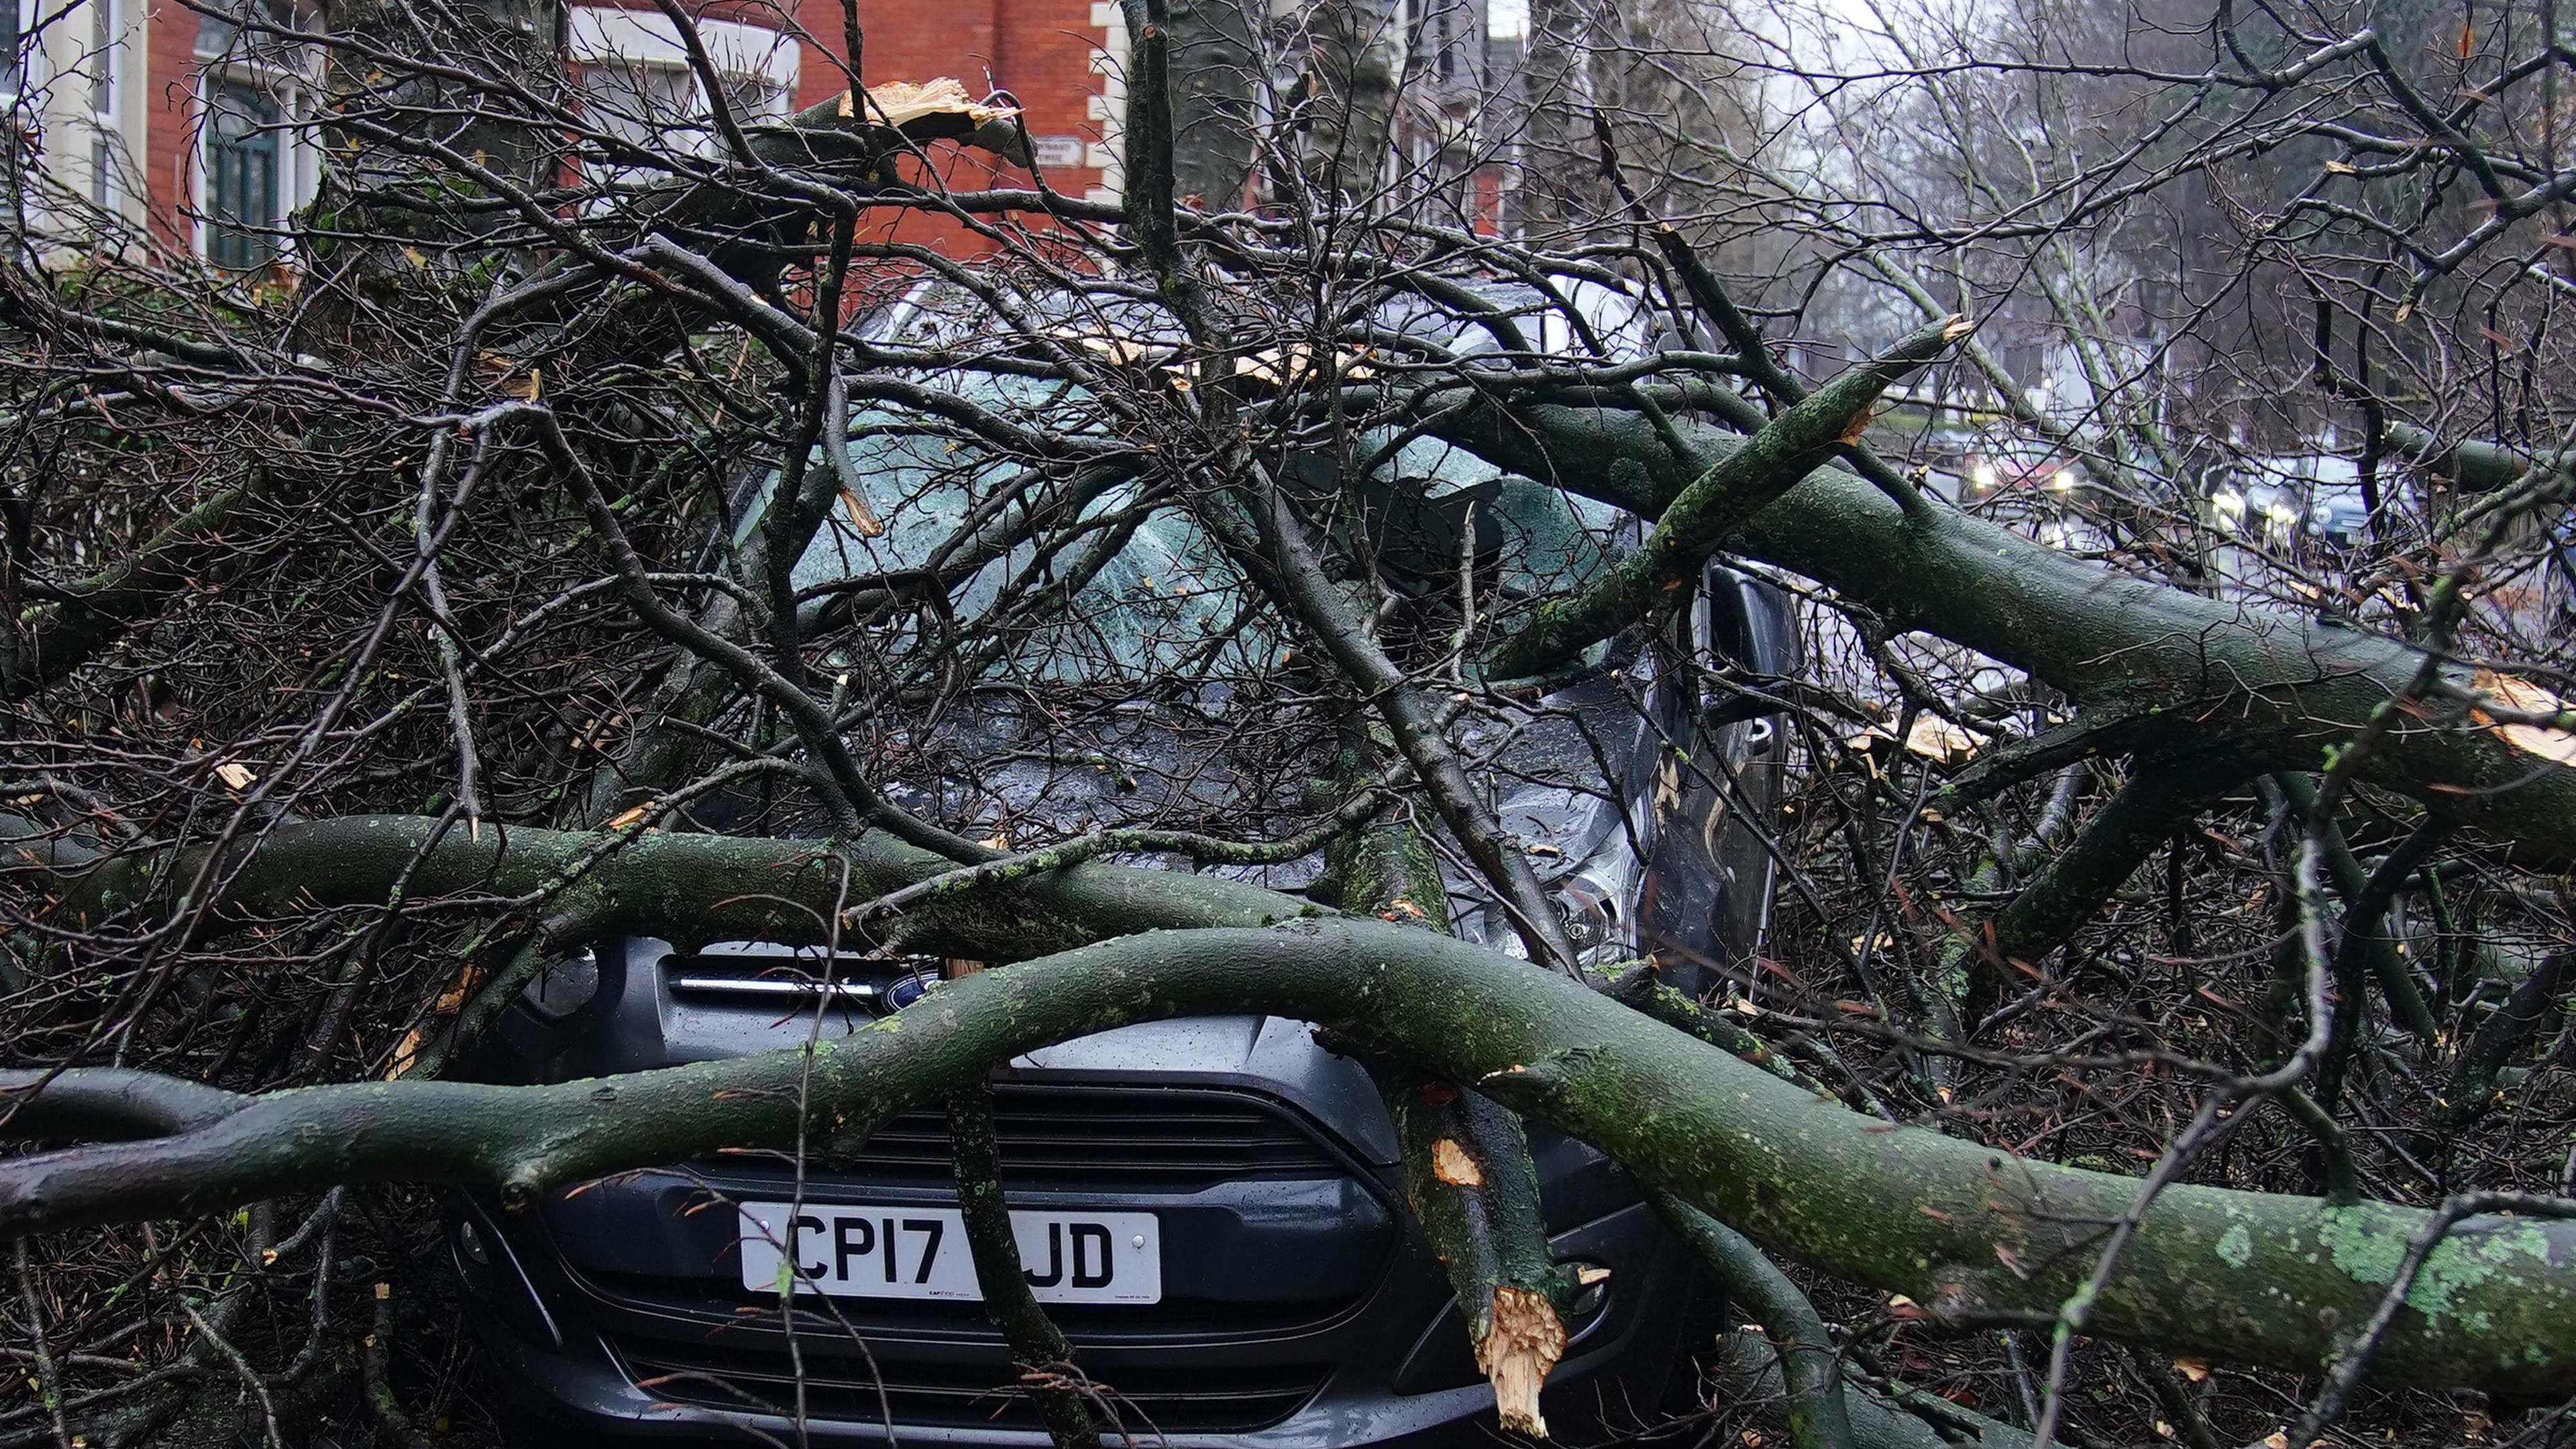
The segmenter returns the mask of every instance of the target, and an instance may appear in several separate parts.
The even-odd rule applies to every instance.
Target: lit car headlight
[[[2243,520],[2247,507],[2246,500],[2242,494],[2232,489],[2222,488],[2211,496],[2212,511],[2218,524],[2222,530],[2232,533]]]

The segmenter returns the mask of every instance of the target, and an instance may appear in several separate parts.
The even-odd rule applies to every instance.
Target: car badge
[[[898,978],[886,987],[882,999],[889,1010],[900,1010],[921,999],[937,982],[936,976],[926,971],[917,971]]]

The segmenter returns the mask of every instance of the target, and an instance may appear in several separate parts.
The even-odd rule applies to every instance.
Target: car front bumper
[[[1014,1209],[1154,1214],[1160,1226],[1162,1299],[1154,1304],[1055,1305],[1049,1311],[1134,1438],[1204,1446],[1372,1445],[1445,1434],[1493,1415],[1446,1278],[1403,1208],[1393,1127],[1363,1067],[1319,1048],[1305,1023],[1242,1016],[1139,1023],[1034,1052],[999,1072],[993,1089],[1005,1184]],[[954,1207],[946,1116],[935,1107],[897,1115],[846,1158],[811,1160],[802,1179],[777,1155],[743,1154],[575,1185],[518,1214],[485,1195],[455,1196],[450,1231],[469,1311],[504,1375],[534,1412],[609,1435],[790,1441],[801,1402],[807,1443],[874,1443],[892,1437],[911,1443],[1034,1446],[1045,1442],[1005,1346],[978,1303],[799,1296],[792,1341],[775,1292],[744,1287],[737,1202]],[[1623,1172],[1587,1147],[1533,1126],[1531,1153],[1558,1261],[1610,1268],[1600,1301],[1579,1319],[1544,1406],[1555,1422],[1632,1421],[1651,1409],[1674,1356],[1692,1279],[1682,1255]],[[571,1036],[575,1050],[545,1068],[552,1079],[774,1046],[781,1032],[776,1009],[678,992],[656,942],[603,956],[602,1028]]]
[[[1129,1436],[1182,1449],[1329,1449],[1448,1441],[1494,1421],[1492,1388],[1476,1375],[1463,1323],[1434,1260],[1409,1231],[1365,1293],[1310,1322],[1231,1328],[1221,1323],[1157,1324],[1151,1311],[1130,1324],[1063,1313],[1079,1367],[1118,1405]],[[521,1408],[552,1422],[605,1437],[795,1443],[797,1385],[775,1305],[711,1323],[721,1304],[652,1294],[575,1269],[542,1220],[505,1218],[486,1201],[456,1199],[449,1234],[475,1329]],[[806,1323],[798,1335],[805,1380],[804,1442],[815,1445],[902,1444],[1032,1449],[1047,1442],[1012,1386],[1016,1371],[997,1335],[978,1319],[884,1323],[865,1301],[837,1300],[851,1324]],[[1607,1294],[1578,1326],[1542,1404],[1559,1439],[1647,1421],[1658,1401],[1689,1304],[1690,1276],[1677,1248],[1644,1206],[1631,1204],[1554,1236],[1556,1256],[1612,1268]],[[1093,1208],[1129,1210],[1130,1201],[1093,1197]]]

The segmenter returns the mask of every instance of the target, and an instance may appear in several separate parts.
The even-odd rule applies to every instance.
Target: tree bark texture
[[[1421,930],[1371,921],[1305,920],[1274,928],[1148,932],[965,978],[846,1038],[787,1052],[541,1087],[493,1087],[423,1080],[324,1086],[240,1099],[229,1115],[166,1137],[43,1152],[0,1164],[0,1235],[206,1213],[331,1183],[399,1180],[491,1183],[522,1210],[551,1186],[739,1146],[784,1147],[797,1139],[797,1083],[807,1080],[814,1139],[848,1149],[895,1112],[939,1098],[1006,1058],[1080,1034],[1177,1015],[1253,1011],[1317,1021],[1354,1042],[1464,1083],[1587,1141],[1768,1250],[1967,1321],[2053,1313],[2086,1282],[2100,1239],[2136,1199],[2138,1180],[2019,1159],[1995,1148],[1859,1116],[1554,974]],[[2370,1317],[2427,1213],[2412,1208],[2178,1185],[2157,1196],[2090,1310],[2088,1332],[2199,1356],[2313,1371]],[[2380,1383],[2474,1388],[2520,1403],[2576,1393],[2576,1223],[2490,1214],[2465,1221],[2434,1250],[2379,1350]]]
[[[2208,597],[2074,557],[1951,507],[1907,510],[1848,471],[1820,468],[1746,520],[1725,539],[1726,548],[1808,578],[1899,628],[1928,631],[2032,674],[2083,707],[2130,718],[2118,742],[2141,752],[2233,758],[2245,779],[2278,768],[2317,768],[2327,750],[2350,740],[2378,706],[2408,690],[2424,663],[2421,649],[2336,618]],[[1673,418],[1670,429],[1690,451],[1678,457],[1643,414],[1622,409],[1462,406],[1433,420],[1433,431],[1506,467],[1654,518],[1742,438],[1711,424]],[[2497,729],[2440,727],[2457,703],[2436,699],[2396,726],[2359,767],[2360,779],[2416,798],[2442,817],[2518,840],[2517,858],[2532,866],[2576,861],[2576,771],[2514,745]],[[2456,700],[2475,691],[2474,670],[2447,662],[2436,671],[2438,686]]]

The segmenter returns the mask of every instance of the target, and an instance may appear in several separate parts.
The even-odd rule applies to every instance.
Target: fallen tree
[[[2477,668],[2331,614],[2301,613],[2187,590],[2154,578],[2078,558],[1957,509],[1907,509],[1849,471],[1818,469],[1730,531],[1727,546],[1822,584],[1897,630],[1922,629],[2024,670],[2063,693],[2080,711],[2070,723],[2003,749],[1977,773],[1985,789],[2091,757],[2132,755],[2163,762],[2220,757],[2243,780],[2276,769],[2314,769],[2392,705],[2402,715],[2359,768],[2364,779],[2414,797],[2436,815],[2516,841],[2540,867],[2576,859],[2576,773],[2545,732],[2515,733],[2508,722],[2562,719],[2566,706],[2541,688],[2481,680]],[[1660,427],[1639,411],[1544,406],[1442,409],[1434,427],[1502,463],[1653,518],[1738,443],[1736,432],[1680,417]]]
[[[1276,928],[1152,931],[969,977],[863,1031],[812,1050],[527,1089],[422,1081],[318,1087],[265,1096],[213,1094],[193,1084],[75,1068],[17,1103],[11,1131],[29,1137],[115,1125],[140,1139],[21,1157],[0,1171],[0,1234],[194,1214],[342,1183],[409,1180],[487,1183],[523,1207],[554,1186],[730,1148],[795,1142],[797,1083],[806,1084],[810,1130],[850,1147],[895,1113],[975,1082],[994,1062],[1077,1035],[1182,1014],[1252,1011],[1288,1015],[1468,1083],[1602,1147],[1633,1170],[1788,1257],[1896,1293],[1960,1323],[2043,1320],[2082,1285],[2103,1236],[2139,1199],[2138,1181],[2010,1157],[1974,1143],[1864,1118],[1559,977],[1418,929],[1366,921],[1310,920]],[[2393,1206],[2176,1186],[2156,1197],[2094,1306],[2093,1330],[2192,1354],[2303,1369],[2327,1364],[2378,1308],[2427,1213]],[[2457,1224],[2414,1278],[2375,1370],[2385,1382],[2475,1388],[2516,1401],[2551,1401],[2576,1390],[2565,1326],[2576,1313],[2576,1224],[2493,1214]]]
[[[1014,102],[949,83],[858,87],[791,116],[627,117],[467,38],[450,55],[389,9],[271,38],[333,50],[334,186],[302,219],[292,288],[105,262],[95,278],[12,257],[0,277],[7,364],[0,795],[0,1233],[26,1251],[1,1443],[150,1437],[199,1390],[241,1381],[275,1429],[346,1360],[387,1437],[409,1444],[390,1284],[343,1355],[333,1245],[374,1183],[489,1185],[520,1209],[603,1176],[732,1149],[844,1149],[905,1108],[949,1101],[978,1262],[1004,1272],[1010,1225],[982,1077],[1020,1052],[1128,1023],[1227,1011],[1308,1020],[1376,1077],[1415,1221],[1440,1258],[1506,1426],[1531,1433],[1582,1282],[1551,1254],[1523,1116],[1616,1158],[1772,1342],[1711,1344],[1726,1382],[1779,1385],[1797,1449],[2051,1441],[2101,1338],[2263,1389],[2229,1410],[2258,1439],[2294,1400],[2322,1438],[2363,1382],[2482,1391],[2499,1412],[2576,1395],[2576,1249],[2550,1134],[2570,1079],[2562,870],[2576,858],[2576,745],[2546,624],[2566,449],[2489,394],[2422,399],[2325,367],[2318,406],[2360,409],[2378,534],[2318,563],[2306,543],[2202,529],[2197,488],[2216,451],[2127,372],[2138,341],[2068,249],[2118,237],[2093,211],[2257,155],[2334,139],[2397,174],[2458,163],[2491,195],[2472,250],[2529,236],[2564,181],[2468,99],[2434,112],[2377,35],[2244,38],[2214,18],[2206,72],[2104,68],[2170,112],[2171,170],[2097,173],[1966,221],[1887,230],[1706,137],[1656,171],[1664,114],[1535,115],[1531,156],[1571,144],[1617,204],[1497,235],[1450,174],[1374,192],[1338,136],[1394,148],[1397,128],[1317,109],[1389,91],[1346,6],[1205,37],[1159,3],[1130,0],[1119,198],[1075,200],[1041,172]],[[809,1049],[534,1087],[444,1079],[581,947],[631,937],[807,944],[956,974],[917,1005]],[[1185,194],[1220,86],[1175,68],[1306,25],[1249,212]],[[1980,311],[2067,338],[2100,414],[2071,422],[2030,397],[1923,278],[2028,243]],[[2053,519],[1966,497],[1953,442],[1872,425],[1897,380],[1922,417],[1987,413],[2062,457]],[[2375,273],[2317,305],[2391,328],[2437,304],[2529,339],[2523,412],[2546,418],[2555,297],[2446,295],[2442,252],[2410,250],[2398,319],[2381,324]],[[1869,319],[1877,357],[1807,380],[1771,350],[1848,262],[1921,316]],[[1100,1437],[1078,1343],[1023,1294],[992,1306],[1059,1443]],[[2027,1401],[2027,1426],[1939,1412],[1880,1343],[1960,1348]],[[1666,217],[1706,174],[1744,174],[1790,263],[1749,281],[1712,260],[1735,201]],[[311,1302],[300,1345],[255,1364],[232,1330],[291,1273]],[[2330,133],[2261,129],[2277,96],[2383,95]],[[48,1299],[46,1274],[93,1252],[128,1288]],[[697,96],[729,94],[716,57],[672,11]],[[2203,1406],[2154,1379],[2147,1397],[2204,1449]],[[966,191],[954,147],[1032,174]],[[168,1225],[234,1276],[172,1272]],[[1948,189],[2001,195],[1972,143]],[[2448,443],[2475,401],[2499,440]],[[1949,393],[1951,349],[1994,396]],[[1531,63],[1568,53],[1542,14]]]

